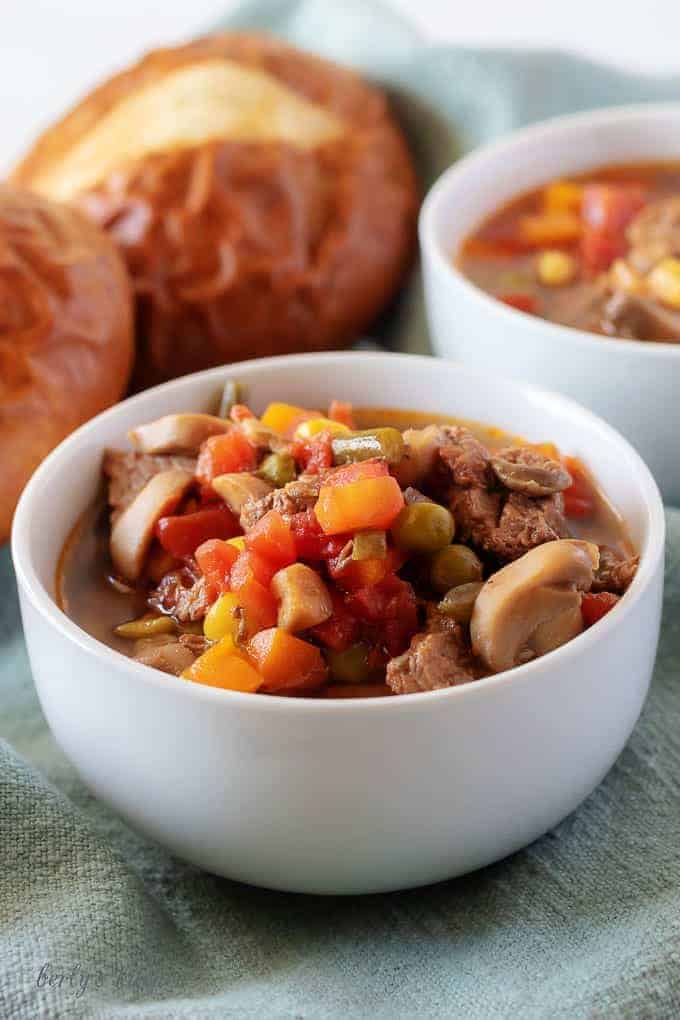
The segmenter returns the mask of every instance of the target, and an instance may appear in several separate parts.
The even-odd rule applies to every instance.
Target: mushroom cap
[[[558,647],[578,634],[583,628],[581,612],[581,593],[589,589],[599,562],[599,548],[591,542],[565,539],[548,542],[536,547],[495,573],[484,585],[476,600],[470,627],[473,649],[495,673],[511,668]]]
[[[166,415],[156,420],[138,427],[127,434],[132,444],[139,452],[154,454],[179,453],[197,453],[202,443],[212,436],[227,432],[233,426],[226,420],[212,415],[201,413],[181,413]]]
[[[194,475],[178,468],[160,472],[150,479],[128,507],[122,512],[113,525],[110,540],[111,557],[115,568],[122,577],[133,582],[140,578],[153,536],[155,525],[159,518],[175,507],[193,483]]]

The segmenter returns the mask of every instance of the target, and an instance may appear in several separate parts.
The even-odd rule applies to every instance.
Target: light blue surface
[[[14,583],[7,550],[0,554],[0,730],[0,746],[0,1016],[28,1020],[38,1017],[269,1018],[487,1018],[674,1017],[680,1007],[680,512],[668,512],[667,590],[662,641],[651,696],[633,738],[605,782],[581,809],[546,837],[510,859],[467,878],[418,891],[359,899],[325,900],[259,891],[200,873],[135,834],[90,796],[50,737],[36,701],[20,629]],[[520,124],[552,114],[600,105],[680,97],[678,82],[630,76],[556,53],[516,54],[424,47],[412,29],[372,2],[246,3],[230,23],[274,30],[300,44],[358,66],[388,85],[415,147],[425,183],[462,150]],[[421,344],[417,295],[403,303],[395,342],[413,350]]]

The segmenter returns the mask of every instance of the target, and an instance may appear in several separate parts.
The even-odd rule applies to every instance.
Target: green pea
[[[430,577],[432,585],[438,592],[445,593],[450,589],[468,583],[481,581],[483,573],[483,566],[479,558],[471,548],[461,544],[452,544],[436,553],[431,562]]]
[[[449,590],[439,604],[438,608],[441,613],[463,625],[469,624],[473,611],[475,602],[484,582],[478,581],[462,584]]]
[[[291,454],[283,452],[278,453],[272,453],[265,458],[260,465],[258,474],[263,478],[271,483],[276,488],[280,488],[292,481],[296,478],[296,467],[294,459]]]
[[[401,548],[409,552],[430,555],[449,546],[455,532],[455,521],[448,509],[439,504],[427,501],[423,501],[404,506],[391,529],[395,543]]]
[[[386,533],[383,531],[363,531],[355,533],[353,538],[352,547],[352,560],[385,559],[387,555],[387,544]]]
[[[356,431],[346,435],[339,435],[333,438],[332,445],[335,464],[346,464],[374,458],[380,458],[386,460],[388,464],[394,465],[400,462],[403,456],[404,444],[402,434],[396,428],[387,427],[370,430]]]
[[[363,683],[369,676],[371,671],[368,660],[368,646],[358,643],[342,651],[328,651],[326,657],[332,679],[341,684]]]
[[[119,625],[114,628],[115,634],[122,638],[133,640],[164,634],[175,633],[177,628],[171,617],[148,615]]]

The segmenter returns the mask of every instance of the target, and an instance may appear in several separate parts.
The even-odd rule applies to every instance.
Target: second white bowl
[[[680,506],[680,458],[677,453],[680,430],[680,344],[612,339],[563,326],[512,309],[469,282],[452,262],[462,241],[483,219],[511,199],[543,183],[607,164],[680,160],[680,104],[608,109],[554,119],[522,130],[471,154],[446,171],[430,191],[421,210],[420,230],[427,312],[435,352],[475,367],[546,386],[572,396],[614,425],[631,441],[651,468],[666,501]]]

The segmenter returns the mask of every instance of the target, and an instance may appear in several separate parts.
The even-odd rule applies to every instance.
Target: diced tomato
[[[272,627],[256,634],[248,644],[248,653],[265,681],[264,689],[273,692],[289,689],[301,689],[317,687],[325,682],[327,675],[327,669],[319,649],[308,642],[296,637],[277,627]]]
[[[389,576],[377,585],[354,592],[347,598],[348,607],[358,618],[380,625],[379,630],[380,639],[390,655],[400,654],[408,645],[410,638],[418,631],[418,620],[416,598],[412,586],[395,575]]]
[[[388,466],[384,460],[373,459],[346,465],[338,468],[329,474],[324,480],[324,486],[339,486],[366,479],[387,476],[389,472]]]
[[[351,403],[333,400],[330,405],[328,415],[329,419],[345,425],[352,430],[355,428],[353,417],[353,408]]]
[[[232,406],[229,413],[230,418],[233,422],[237,423],[247,419],[251,419],[255,417],[255,415],[247,405],[237,403]]]
[[[359,627],[359,623],[355,616],[351,613],[341,595],[336,592],[330,592],[333,604],[333,614],[329,619],[311,629],[310,633],[325,646],[336,651],[344,650],[356,642]]]
[[[295,538],[288,522],[276,510],[271,510],[261,518],[247,534],[245,540],[247,549],[256,553],[278,567],[282,567],[292,564],[297,557]]]
[[[522,293],[510,293],[499,296],[500,301],[517,310],[530,314],[536,314],[537,310],[537,303],[536,298],[531,295]]]
[[[214,478],[222,474],[250,470],[256,467],[257,461],[256,449],[239,430],[235,429],[229,432],[211,437],[202,444],[197,462],[196,475],[201,485],[209,485]]]
[[[647,191],[638,185],[622,184],[591,183],[584,186],[582,195],[581,216],[588,228],[607,234],[621,235],[634,217],[646,203]]]
[[[309,440],[299,439],[294,442],[292,448],[292,454],[295,459],[307,473],[316,474],[323,470],[331,467],[333,462],[332,444],[332,436],[326,431],[319,433]]]
[[[251,639],[257,632],[276,626],[278,614],[277,603],[270,590],[252,576],[238,589],[237,594],[238,601],[243,611],[247,637]]]
[[[256,552],[251,550],[239,553],[231,569],[230,578],[230,588],[234,591],[239,590],[251,580],[255,580],[264,587],[268,589],[272,579],[280,566],[266,559]]]
[[[583,595],[581,606],[581,611],[585,627],[590,627],[597,622],[615,606],[619,600],[619,596],[615,594],[607,592],[599,593],[587,593]]]
[[[404,504],[401,488],[394,477],[389,475],[382,477],[364,478],[358,481],[337,485],[323,485],[313,511],[326,534],[336,534],[367,529],[385,530],[390,527],[398,515]]]
[[[294,537],[297,555],[298,559],[314,562],[323,561],[338,555],[351,536],[347,535],[329,536],[323,532],[312,508],[293,515],[290,519],[290,527]]]
[[[564,463],[572,478],[572,484],[563,492],[565,512],[568,517],[577,518],[586,518],[593,514],[596,504],[596,496],[591,483],[582,464],[576,457],[564,457]]]
[[[607,270],[615,259],[624,256],[627,250],[626,229],[633,218],[643,207],[647,199],[647,192],[640,185],[591,183],[584,187],[581,214],[585,224],[585,229],[581,239],[581,257],[584,270],[592,276]]]
[[[195,559],[200,570],[205,579],[208,599],[212,602],[222,593],[228,590],[231,570],[238,556],[237,548],[225,541],[217,539],[210,539],[198,547],[195,551]]]
[[[192,555],[199,546],[209,539],[228,539],[240,533],[239,523],[226,506],[203,509],[185,515],[164,517],[159,520],[156,527],[156,534],[163,548],[177,559]]]

